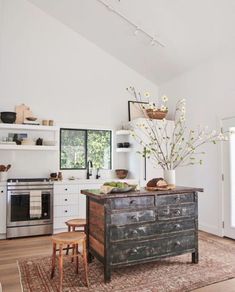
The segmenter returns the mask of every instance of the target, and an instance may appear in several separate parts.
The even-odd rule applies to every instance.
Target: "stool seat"
[[[85,240],[86,238],[86,234],[83,232],[61,232],[63,233],[56,234],[52,236],[52,241],[57,243],[58,244],[75,244],[80,243],[80,242]]]
[[[86,226],[86,219],[73,219],[69,220],[65,222],[67,226],[76,227],[81,227]]]
[[[54,276],[56,265],[56,252],[59,251],[58,261],[59,263],[59,280],[60,278],[59,291],[62,292],[63,290],[62,286],[63,284],[63,256],[64,258],[63,252],[64,248],[62,247],[65,245],[72,245],[73,247],[73,254],[71,255],[65,255],[76,259],[76,267],[75,271],[78,275],[79,268],[78,270],[79,262],[79,252],[78,247],[81,246],[82,248],[82,254],[84,266],[85,278],[87,286],[89,286],[88,277],[87,257],[86,244],[86,234],[83,232],[77,232],[74,231],[70,232],[64,232],[56,234],[52,236],[53,248],[52,258],[51,275],[51,280]],[[59,249],[56,249],[58,245]]]

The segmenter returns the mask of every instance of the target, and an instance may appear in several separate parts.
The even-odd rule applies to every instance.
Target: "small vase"
[[[164,170],[164,180],[169,184],[167,185],[174,186],[175,186],[176,182],[175,175],[175,170],[173,169],[169,170]]]
[[[1,172],[0,173],[0,181],[3,182],[7,181],[8,175],[9,174],[5,171]]]

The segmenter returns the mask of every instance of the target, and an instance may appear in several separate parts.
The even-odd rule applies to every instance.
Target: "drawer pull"
[[[68,191],[67,187],[66,189],[65,187],[65,191]]]
[[[179,224],[175,224],[174,228],[177,229],[178,229],[182,226]]]
[[[65,200],[66,201],[68,201],[67,197]]]
[[[180,246],[181,244],[181,242],[177,241],[175,242],[175,246]]]
[[[180,196],[176,196],[178,197],[175,197],[175,201],[178,202],[180,201]]]
[[[66,213],[69,211],[65,210],[65,214]]]
[[[137,221],[137,216],[135,215],[133,215],[129,218],[133,220],[136,219]]]
[[[132,233],[132,235],[137,235],[138,233],[138,231],[137,230],[133,230]]]
[[[169,215],[170,211],[169,209],[165,209],[167,210],[163,210],[163,212],[165,215]]]
[[[130,203],[130,205],[132,205],[137,201],[135,200],[131,200]]]
[[[132,255],[137,253],[139,251],[135,248],[133,248],[129,250],[129,254]]]
[[[3,191],[2,189],[1,193],[5,192]]]
[[[178,209],[179,210],[175,210],[174,213],[174,214],[179,216],[181,213],[182,212]]]

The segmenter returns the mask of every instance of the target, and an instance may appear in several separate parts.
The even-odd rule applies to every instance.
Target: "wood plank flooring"
[[[8,240],[0,240],[0,281],[3,287],[3,292],[20,292],[21,290],[19,274],[17,264],[17,260],[24,257],[29,257],[41,255],[51,255],[51,242],[50,237],[46,236],[44,237],[36,237],[20,239]],[[235,279],[233,279],[195,290],[195,292],[235,292]],[[226,241],[230,239],[223,239],[217,238],[222,241]],[[207,235],[211,237],[215,237],[216,236]]]

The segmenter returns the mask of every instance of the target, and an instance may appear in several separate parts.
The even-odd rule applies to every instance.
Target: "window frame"
[[[110,168],[107,169],[103,168],[101,169],[106,170],[112,170],[113,164],[113,152],[112,154],[113,148],[112,144],[113,142],[113,131],[109,129],[90,129],[72,128],[60,128],[60,138],[59,136],[60,143],[59,152],[60,150],[59,156],[59,160],[60,160],[59,164],[60,166],[60,170],[83,170],[87,169],[87,167],[83,168],[62,168],[61,161],[61,147],[62,149],[61,133],[63,130],[80,131],[86,132],[85,133],[85,165],[87,165],[88,159],[88,132],[91,131],[105,131],[109,132],[110,136]]]

